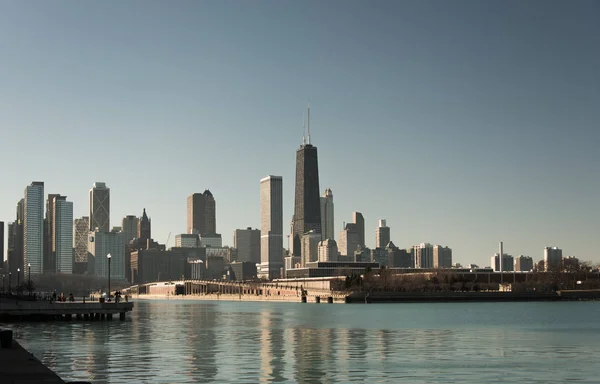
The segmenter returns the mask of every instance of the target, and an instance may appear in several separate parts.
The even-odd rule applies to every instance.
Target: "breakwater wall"
[[[346,298],[346,303],[399,303],[422,302],[502,302],[561,301],[584,300],[600,300],[600,290],[592,291],[569,291],[547,292],[542,293],[536,292],[356,292],[349,294]]]

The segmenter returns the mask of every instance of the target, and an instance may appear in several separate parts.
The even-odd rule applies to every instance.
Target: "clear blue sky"
[[[105,181],[111,189],[111,225],[119,225],[123,215],[140,214],[145,206],[153,222],[153,237],[160,242],[186,231],[186,195],[209,188],[217,200],[217,229],[230,245],[234,228],[259,227],[259,179],[269,174],[284,176],[284,229],[292,218],[295,153],[302,140],[302,115],[310,98],[313,143],[318,147],[321,191],[330,186],[334,194],[337,233],[355,210],[365,216],[367,245],[373,247],[377,220],[386,217],[395,244],[404,248],[424,241],[453,247],[455,262],[486,264],[502,239],[507,253],[529,255],[539,261],[544,245],[557,245],[565,254],[599,262],[600,114],[600,5],[598,1],[215,1],[0,1],[0,151],[3,165],[0,187],[0,221],[13,221],[16,203],[31,180],[45,180],[47,193],[61,193],[73,201],[76,217],[88,213],[88,192],[94,181]]]

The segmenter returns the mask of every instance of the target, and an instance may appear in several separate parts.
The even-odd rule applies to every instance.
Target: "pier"
[[[0,319],[9,321],[32,320],[71,320],[75,319],[94,320],[112,320],[113,317],[118,315],[120,320],[125,320],[127,313],[132,311],[134,306],[134,302],[100,302],[96,301],[58,302],[52,302],[44,300],[33,301],[11,298],[2,298],[0,301]]]

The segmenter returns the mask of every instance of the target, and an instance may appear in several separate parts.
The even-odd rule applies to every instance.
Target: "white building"
[[[258,229],[252,229],[250,226],[245,229],[237,229],[234,231],[233,242],[234,246],[237,250],[237,257],[239,262],[248,262],[261,263],[261,231]]]
[[[55,256],[56,268],[56,273],[73,274],[73,202],[67,201],[65,196],[56,196],[53,201],[53,229],[52,250]]]
[[[179,234],[175,236],[175,247],[191,248],[195,248],[199,246],[199,238],[198,234]]]
[[[332,239],[326,239],[319,242],[318,249],[318,262],[325,262],[338,261],[338,249],[336,241]]]
[[[268,176],[260,180],[260,199],[261,221],[261,257],[260,274],[263,276],[268,275],[268,279],[280,278],[283,266],[283,201],[282,180],[282,176]]]
[[[312,262],[318,261],[319,255],[318,247],[321,240],[321,234],[310,230],[309,232],[302,235],[301,242],[301,264],[303,267],[307,265],[307,263]]]
[[[415,268],[434,268],[433,247],[430,243],[422,243],[421,244],[413,246],[414,264]]]
[[[331,189],[327,188],[324,193],[320,199],[321,223],[322,240],[331,239],[335,239],[334,226],[334,208],[333,195]]]
[[[354,251],[359,247],[360,243],[359,235],[355,223],[347,223],[344,230],[340,232],[339,236],[338,247],[339,255],[343,257],[348,257],[353,260],[354,255]]]
[[[125,236],[123,232],[103,232],[99,230],[90,233],[88,247],[89,256],[88,263],[88,272],[93,275],[103,277],[108,277],[108,263],[107,254],[111,255],[110,267],[111,269],[111,279],[125,279]]]
[[[544,270],[547,271],[557,270],[562,268],[562,249],[555,247],[544,247]]]
[[[78,218],[74,220],[73,230],[74,232],[74,240],[73,246],[75,249],[75,263],[87,263],[88,259],[88,245],[89,223],[89,217],[83,216],[85,217]]]
[[[29,270],[28,265],[30,265],[30,270],[31,274],[41,274],[44,270],[43,260],[44,244],[44,182],[32,182],[31,185],[26,187],[24,194],[24,215],[23,238],[23,263],[24,267],[23,276],[28,276]]]
[[[90,210],[89,218],[90,222],[90,231],[94,232],[97,227],[103,232],[110,232],[110,188],[106,187],[106,183],[102,182],[95,182],[93,188],[89,190],[90,202],[89,206]]]

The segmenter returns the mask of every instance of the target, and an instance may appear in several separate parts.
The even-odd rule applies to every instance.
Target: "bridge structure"
[[[346,293],[336,291],[330,288],[329,278],[319,278],[315,279],[297,279],[277,280],[268,282],[256,281],[246,281],[242,282],[234,281],[206,280],[189,280],[154,282],[132,286],[124,291],[133,297],[141,298],[145,296],[162,296],[166,297],[179,296],[189,298],[223,298],[252,301],[257,300],[291,301],[324,303],[345,302]]]

